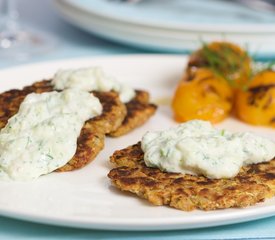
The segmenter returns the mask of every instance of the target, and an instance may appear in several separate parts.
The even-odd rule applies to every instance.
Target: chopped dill
[[[27,142],[25,147],[27,148],[31,142],[32,142],[30,137],[28,135],[27,140]]]
[[[216,75],[224,79],[232,86],[237,87],[236,78],[240,77],[239,75],[246,73],[244,67],[245,61],[249,60],[249,57],[246,51],[242,52],[241,54],[229,45],[225,44],[220,44],[219,49],[213,49],[209,47],[206,43],[203,43],[202,52],[203,57],[206,61],[208,66],[214,73]]]
[[[243,50],[243,52],[240,52],[232,47],[231,45],[226,43],[222,43],[215,49],[209,47],[209,45],[202,41],[202,46],[201,50],[202,56],[206,63],[206,67],[210,68],[215,75],[222,78],[226,80],[230,86],[239,88],[245,92],[248,88],[255,75],[263,71],[270,70],[274,70],[275,64],[275,60],[272,61],[266,64],[261,65],[261,67],[255,67],[256,63],[249,56],[247,50]],[[242,77],[246,78],[244,83],[239,83],[236,81]],[[250,63],[250,66],[245,66]]]
[[[270,62],[269,62],[264,70],[274,70],[275,64],[275,60],[274,60]]]
[[[46,154],[47,157],[51,159],[53,159],[53,156],[49,154]]]

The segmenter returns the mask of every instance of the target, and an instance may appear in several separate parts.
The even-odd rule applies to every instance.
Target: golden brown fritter
[[[77,140],[77,148],[75,154],[71,160],[68,163],[54,171],[59,172],[61,172],[70,171],[81,168],[85,166],[92,161],[103,148],[104,146],[105,134],[99,131],[96,131],[94,127],[93,128],[93,124],[92,120],[88,120],[84,125],[81,130],[81,132]]]
[[[136,94],[135,98],[130,101],[131,102],[126,103],[127,114],[121,125],[114,131],[109,134],[110,136],[115,137],[121,136],[144,124],[155,112],[157,108],[157,106],[153,104],[149,103],[149,95],[146,91],[136,90]]]
[[[83,167],[93,160],[99,152],[104,146],[104,140],[105,134],[110,132],[120,126],[126,114],[126,109],[124,104],[119,100],[119,96],[113,92],[106,92],[104,93],[94,92],[94,96],[98,97],[103,106],[103,112],[101,115],[86,121],[82,129],[79,137],[77,141],[77,149],[73,158],[64,166],[56,170],[59,171],[69,171]],[[28,94],[32,92],[40,93],[52,91],[53,89],[48,80],[34,83],[33,85],[25,87],[23,90],[14,89],[0,94],[0,128],[3,128],[6,124],[9,118],[16,114],[19,108],[21,103]]]
[[[93,94],[98,97],[103,107],[103,111],[101,115],[93,118],[85,122],[77,141],[77,149],[75,154],[73,158],[64,166],[56,170],[59,171],[69,171],[80,168],[86,165],[96,157],[100,150],[102,150],[104,146],[104,139],[106,134],[113,130],[118,128],[121,124],[126,114],[126,110],[124,104],[121,103],[117,94],[113,92],[94,92]]]
[[[229,179],[209,179],[203,176],[193,176],[188,174],[172,173],[163,172],[156,168],[150,168],[145,165],[143,158],[143,153],[140,143],[118,151],[116,151],[110,158],[111,162],[117,167],[112,169],[108,175],[114,185],[122,191],[128,191],[134,193],[140,197],[144,198],[155,205],[165,205],[186,211],[190,211],[195,209],[210,210],[238,207],[246,207],[264,201],[265,198],[269,198],[275,195],[275,159],[265,163],[255,164],[248,166],[242,168],[240,172],[236,177]]]
[[[156,112],[157,106],[153,104],[149,103],[150,96],[148,92],[140,90],[136,90],[136,96],[129,102],[125,104],[125,108],[117,111],[113,116],[113,124],[110,125],[110,132],[106,127],[106,132],[109,136],[114,137],[118,137],[124,135],[143,124]],[[49,81],[40,81],[42,82],[37,82],[30,86],[23,88],[29,92],[34,92],[34,91],[38,92],[51,91],[52,87]],[[101,123],[102,125],[102,117],[98,123],[101,129],[102,128]],[[117,116],[123,116],[124,119],[121,125],[120,117]],[[96,91],[96,96],[100,99],[100,93]],[[110,117],[109,115],[108,121]],[[110,123],[110,121],[107,122]]]

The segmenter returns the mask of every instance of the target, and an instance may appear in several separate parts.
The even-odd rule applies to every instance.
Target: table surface
[[[27,222],[0,217],[0,239],[101,239],[190,239],[188,240],[197,239],[275,239],[275,217],[268,218],[261,220],[251,222],[220,227],[180,231],[152,232],[125,232],[103,231],[87,230],[57,227]],[[66,23],[59,17],[54,8],[51,0],[20,0],[19,5],[20,17],[27,23],[39,28],[43,31],[48,31],[58,38],[58,47],[44,55],[33,57],[23,62],[11,59],[7,59],[0,61],[0,68],[12,67],[21,64],[79,57],[126,54],[140,54],[155,53],[152,51],[147,51],[128,47],[101,39],[86,33]]]

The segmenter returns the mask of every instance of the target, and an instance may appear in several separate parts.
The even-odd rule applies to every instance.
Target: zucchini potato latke
[[[108,92],[104,93],[94,92],[94,96],[98,97],[103,107],[103,111],[102,114],[85,122],[77,141],[77,149],[75,154],[71,160],[65,165],[55,170],[61,172],[74,170],[85,166],[94,159],[104,146],[104,139],[106,134],[117,129],[121,124],[126,114],[126,110],[124,104],[119,100],[119,96],[113,92]],[[0,129],[5,126],[9,118],[16,114],[19,109],[21,103],[27,95],[34,92],[39,93],[54,91],[48,80],[44,80],[25,87],[23,90],[13,89],[0,94]]]
[[[250,165],[242,168],[240,172],[236,177],[228,179],[209,179],[203,176],[193,176],[188,174],[172,173],[163,172],[157,168],[150,168],[145,165],[143,158],[143,152],[139,143],[117,151],[109,158],[116,167],[110,171],[108,175],[115,187],[123,191],[131,192],[142,198],[146,199],[154,205],[167,205],[174,208],[186,211],[190,211],[195,209],[208,210],[222,209],[236,207],[243,208],[264,201],[264,199],[269,198],[275,195],[275,159],[264,163]]]
[[[146,122],[156,111],[156,105],[149,103],[149,95],[146,91],[136,90],[136,97],[129,102],[125,104],[121,102],[117,93],[113,92],[100,92],[94,91],[93,93],[100,101],[103,107],[103,111],[101,115],[86,121],[77,140],[77,149],[75,154],[71,160],[64,166],[56,170],[60,172],[67,171],[71,171],[83,167],[93,160],[104,146],[104,139],[106,134],[115,137],[123,135],[127,133]],[[54,90],[50,80],[42,80],[25,87],[21,90],[17,89],[13,89],[0,94],[0,129],[5,126],[9,118],[16,114],[19,109],[20,105],[26,96],[31,93],[40,93],[49,92]]]

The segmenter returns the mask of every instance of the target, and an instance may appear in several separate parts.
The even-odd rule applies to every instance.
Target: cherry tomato
[[[233,91],[225,80],[221,78],[219,78],[208,69],[204,68],[199,68],[194,74],[192,81],[181,81],[177,88],[172,102],[172,106],[174,113],[175,119],[180,122],[196,119],[208,120],[214,123],[218,122],[222,120],[229,115],[232,108],[232,103]]]
[[[258,73],[253,79],[247,90],[238,90],[235,101],[235,107],[237,116],[242,120],[248,123],[256,125],[264,125],[272,127],[275,127],[275,72],[271,70],[265,70],[265,71]]]
[[[222,77],[227,80],[232,87],[237,89],[243,87],[249,81],[251,74],[251,59],[245,51],[237,45],[227,42],[213,42],[209,44],[206,44],[200,49],[192,54],[188,63],[187,73],[191,74],[192,68],[197,67],[207,67],[211,69],[217,75]]]

